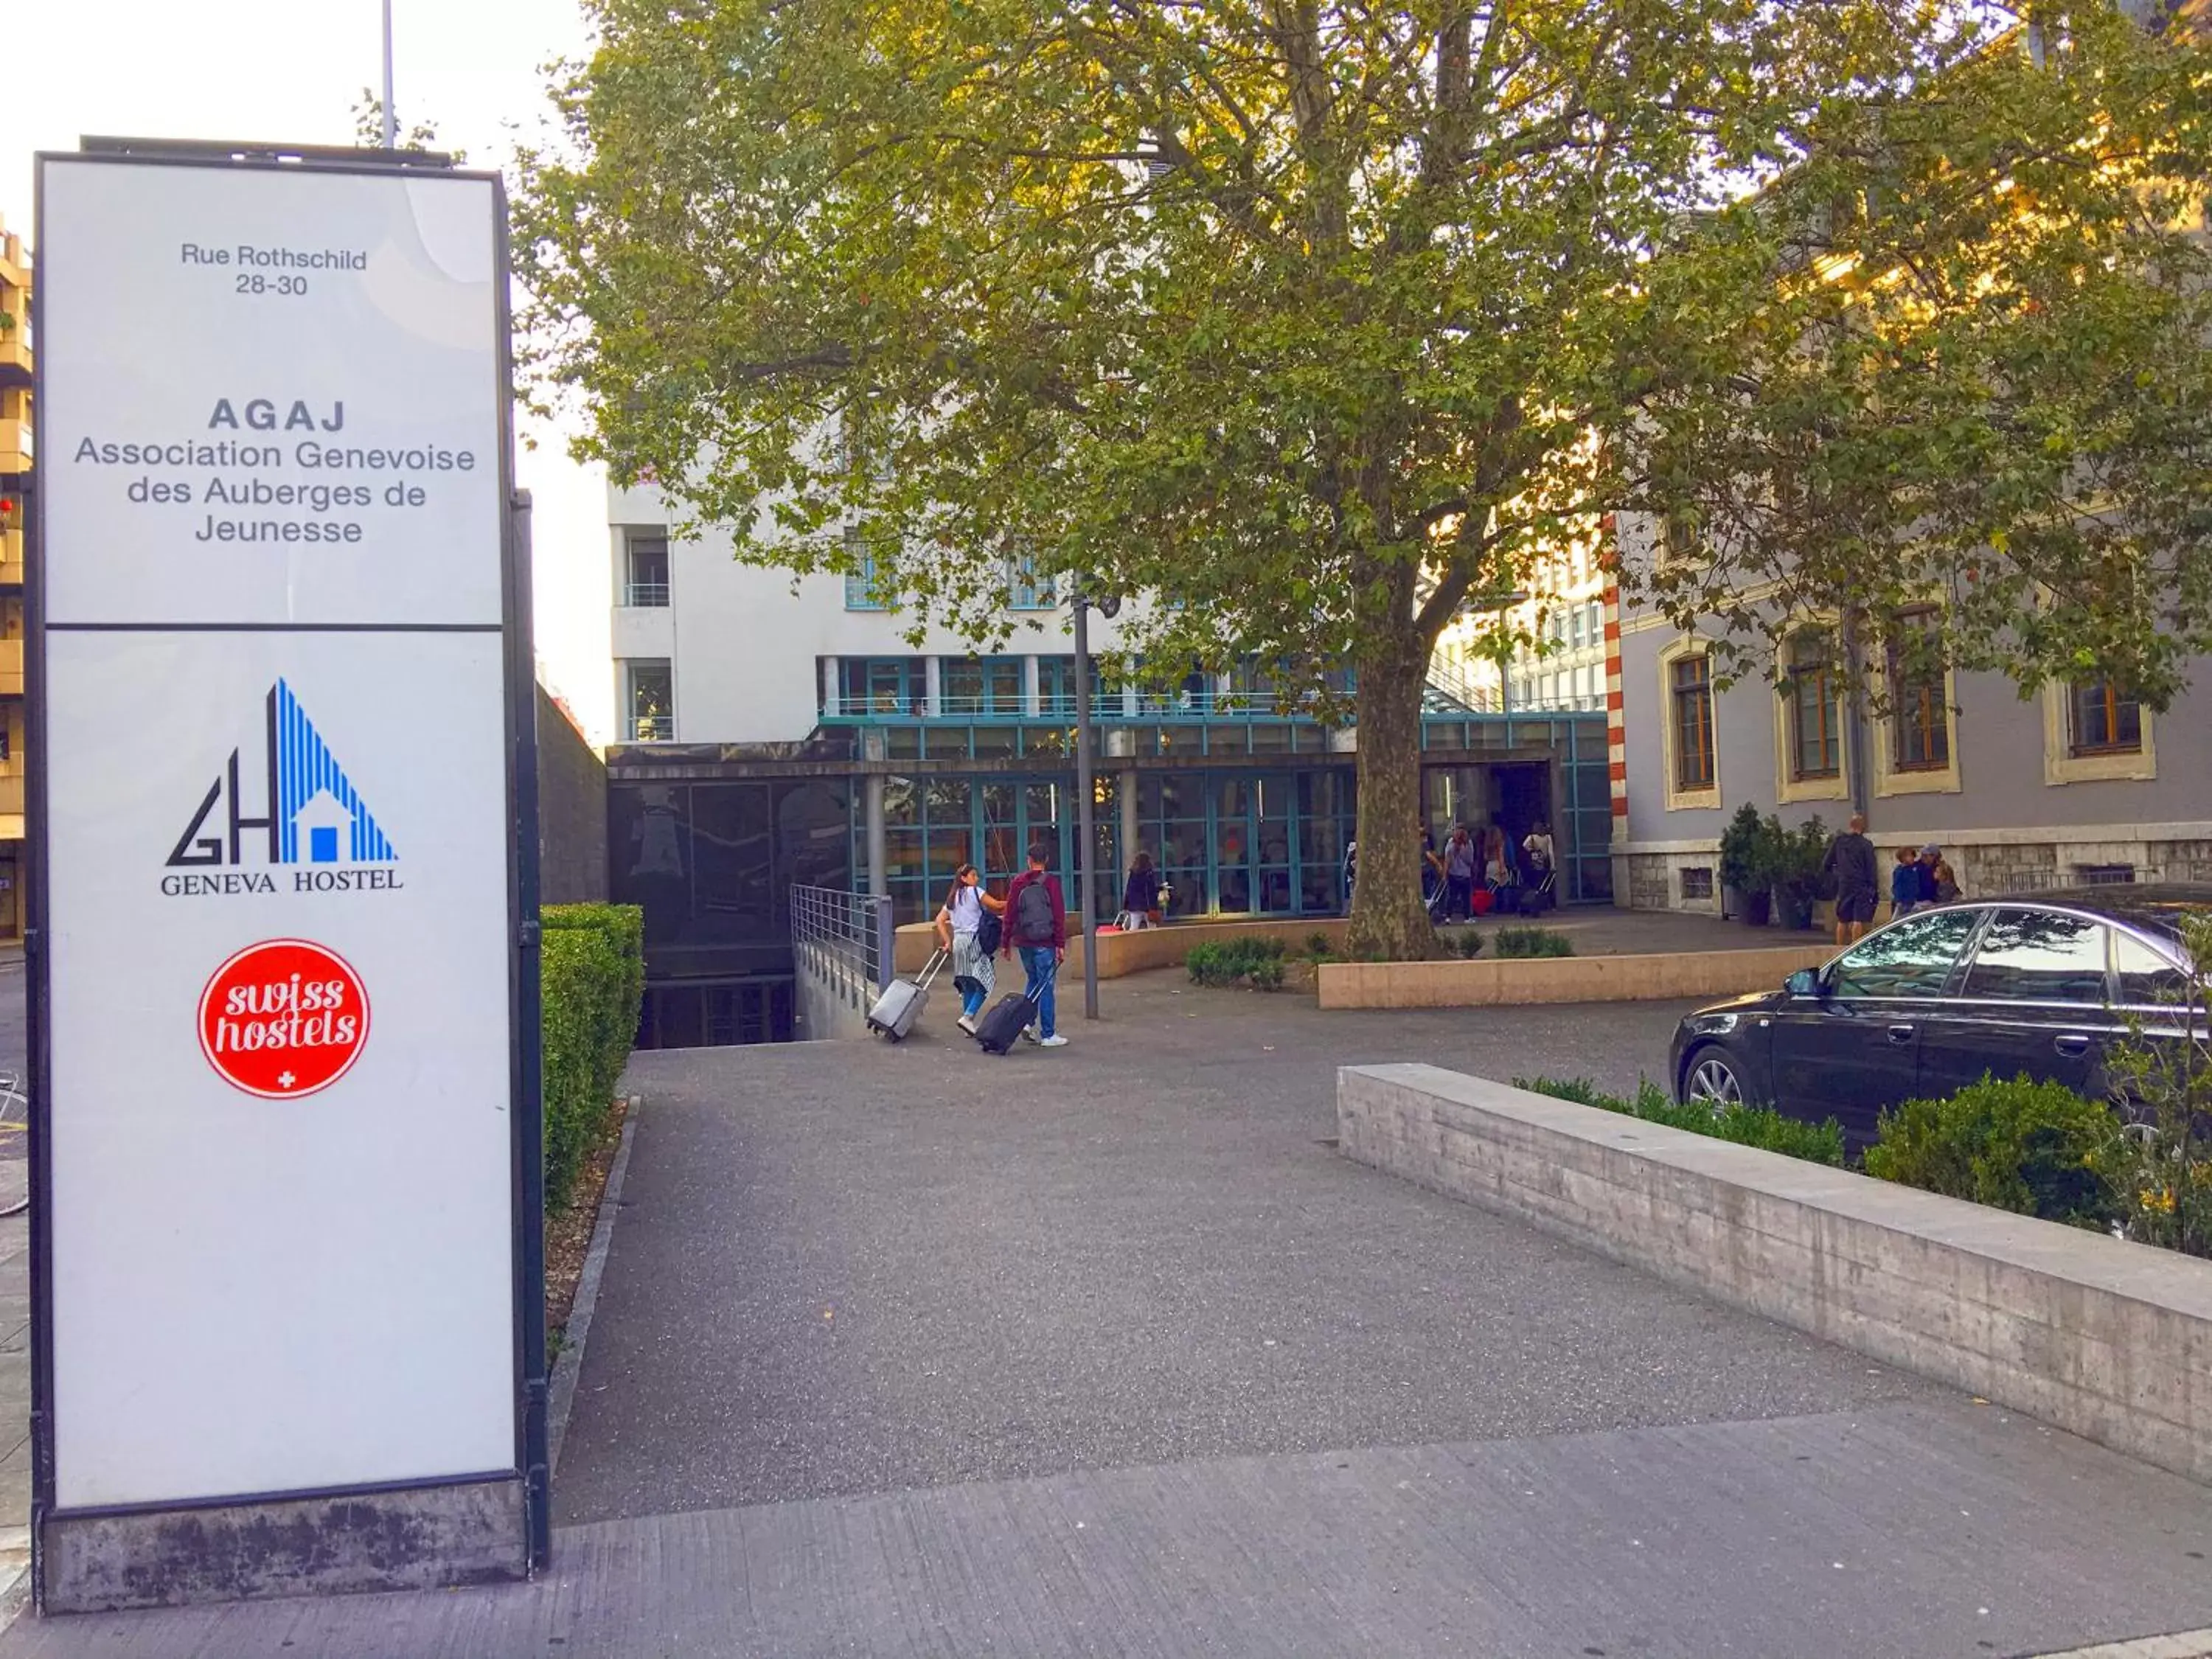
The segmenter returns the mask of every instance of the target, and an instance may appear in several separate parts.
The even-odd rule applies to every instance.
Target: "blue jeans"
[[[969,988],[962,992],[963,1016],[972,1019],[981,1012],[995,983],[993,958],[976,949],[976,936],[972,931],[953,934],[952,972],[957,979],[966,979]]]
[[[1055,1031],[1054,986],[1058,965],[1055,947],[1021,947],[1020,954],[1027,975],[1025,992],[1037,1006],[1036,1023],[1042,1036],[1052,1036]]]

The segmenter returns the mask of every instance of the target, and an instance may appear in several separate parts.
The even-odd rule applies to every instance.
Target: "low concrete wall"
[[[1833,948],[1810,943],[1784,947],[1661,954],[1385,963],[1324,963],[1318,971],[1319,1003],[1322,1009],[1438,1007],[1719,997],[1778,988],[1791,972],[1823,963]]]
[[[1339,1145],[1345,1156],[1528,1222],[1627,1263],[1875,1358],[1921,1373],[2185,1475],[2212,1480],[2212,1263],[1539,1096],[1424,1065],[1341,1068],[1338,1085]]]
[[[1110,933],[1099,935],[1099,976],[1103,980],[1182,963],[1191,948],[1197,944],[1249,938],[1279,939],[1289,951],[1300,951],[1316,933],[1327,938],[1332,948],[1340,945],[1346,923],[1344,919],[1310,918],[1269,921],[1179,922],[1127,933]],[[928,924],[909,924],[898,929],[895,956],[898,972],[909,974],[920,969],[934,947],[933,927]],[[1067,958],[1062,975],[1081,974],[1084,948],[1078,924],[1071,916]]]
[[[848,960],[813,942],[799,942],[793,946],[794,1037],[800,1042],[870,1036],[866,1017],[880,991],[866,974]],[[949,986],[950,981],[941,973],[936,988]]]

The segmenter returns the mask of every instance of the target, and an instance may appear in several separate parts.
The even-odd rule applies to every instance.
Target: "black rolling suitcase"
[[[986,1054],[1004,1054],[1012,1048],[1030,1023],[1035,1011],[1033,1001],[1026,994],[1013,994],[1002,998],[985,1012],[975,1029],[975,1041]]]

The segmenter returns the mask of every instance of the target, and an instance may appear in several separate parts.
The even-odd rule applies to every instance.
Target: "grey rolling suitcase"
[[[908,1035],[927,1004],[929,986],[950,954],[940,950],[933,951],[920,975],[913,981],[896,977],[872,1005],[866,1018],[869,1029],[896,1043]]]

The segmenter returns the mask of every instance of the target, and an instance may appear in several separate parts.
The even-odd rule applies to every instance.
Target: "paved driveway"
[[[17,1655],[1326,1655],[1971,1659],[2212,1625],[2212,1493],[1340,1159],[1329,1146],[1334,1065],[1416,1059],[1491,1073],[1585,1074],[1620,1087],[1662,1062],[1675,1009],[1645,1006],[1323,1016],[1297,998],[1189,991],[1157,976],[1108,987],[1109,1025],[1069,1021],[1070,1047],[989,1060],[945,1030],[944,1008],[914,1042],[645,1054],[633,1073],[646,1102],[556,1492],[561,1526],[550,1581],[512,1589],[53,1621],[0,1638],[0,1659]]]

